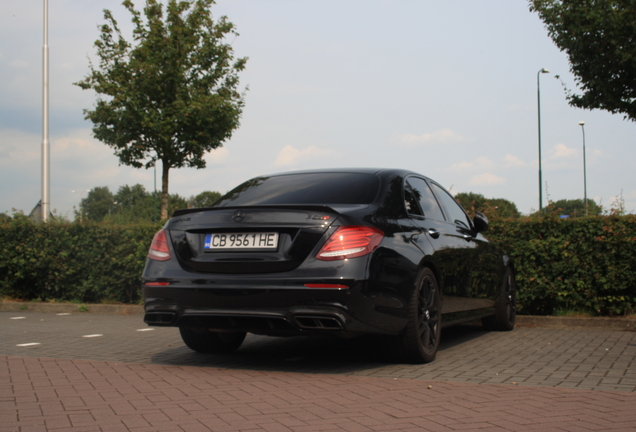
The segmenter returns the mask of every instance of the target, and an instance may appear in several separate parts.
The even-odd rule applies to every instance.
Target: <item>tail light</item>
[[[170,282],[146,282],[142,284],[145,286],[166,286],[170,285]]]
[[[368,254],[375,250],[382,240],[384,236],[383,232],[376,228],[368,226],[341,226],[330,237],[318,253],[316,259],[324,261],[341,260],[351,258],[360,257]]]
[[[152,241],[148,254],[148,258],[153,260],[160,261],[166,261],[171,259],[171,255],[167,239],[166,230],[163,229],[156,233]]]

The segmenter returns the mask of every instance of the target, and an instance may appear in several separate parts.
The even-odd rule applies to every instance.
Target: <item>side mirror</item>
[[[475,228],[476,232],[484,232],[488,230],[489,225],[488,218],[481,212],[477,211],[474,216],[473,221]]]

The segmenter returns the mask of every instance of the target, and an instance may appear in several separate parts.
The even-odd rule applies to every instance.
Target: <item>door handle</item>
[[[463,238],[467,241],[470,242],[473,238],[473,237],[467,234],[463,234]]]
[[[439,238],[440,234],[440,232],[435,229],[431,228],[432,229],[428,229],[428,233],[431,237],[435,239]]]

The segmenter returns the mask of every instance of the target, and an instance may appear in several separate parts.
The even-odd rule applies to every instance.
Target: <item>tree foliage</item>
[[[602,109],[614,113],[620,113],[631,120],[636,122],[636,2],[632,0],[530,0],[530,10],[537,12],[547,28],[549,35],[560,50],[566,52],[569,58],[570,68],[582,93],[578,95],[568,91],[568,100],[571,105],[587,109]]]
[[[80,203],[80,210],[78,216],[80,220],[83,219],[93,221],[100,221],[114,209],[114,196],[107,186],[102,187],[95,187],[89,191],[87,197],[82,199]]]
[[[138,168],[151,168],[160,160],[162,164],[161,220],[168,216],[168,199],[169,169],[186,167],[205,168],[204,154],[221,146],[238,126],[244,103],[244,97],[237,89],[239,81],[238,73],[244,69],[247,59],[239,58],[235,62],[231,45],[224,42],[226,38],[237,35],[233,25],[224,15],[215,22],[212,18],[210,9],[215,0],[168,0],[166,8],[157,0],[147,0],[143,12],[145,20],[130,0],[124,0],[123,4],[132,16],[134,44],[125,40],[115,19],[109,10],[104,10],[105,24],[100,27],[101,35],[95,43],[100,61],[98,68],[91,65],[87,78],[75,84],[84,89],[92,89],[99,95],[94,109],[84,111],[87,119],[93,122],[93,136],[113,148],[121,163]]]
[[[584,199],[563,199],[549,204],[547,211],[552,211],[560,215],[566,215],[570,217],[581,217],[586,215]],[[587,198],[588,216],[598,216],[602,214],[602,207],[596,203],[593,199]]]
[[[477,210],[483,213],[491,220],[501,218],[516,218],[520,217],[520,213],[514,203],[503,198],[495,198],[487,199],[481,194],[470,192],[464,192],[456,194],[455,198],[471,217],[472,217]]]
[[[554,217],[564,217],[573,218],[584,217],[586,216],[584,199],[562,199],[555,202],[550,200],[548,206],[543,209],[543,211],[536,211],[530,215],[531,218]],[[599,216],[604,214],[603,207],[590,198],[587,199],[588,207],[588,216]],[[624,211],[621,212],[616,209],[612,208],[608,211],[605,211],[605,214],[614,216],[625,215]]]
[[[126,185],[120,187],[116,194],[112,194],[108,187],[96,187],[88,192],[88,196],[81,201],[80,210],[84,221],[99,222],[103,221],[118,224],[126,224],[157,221],[159,218],[156,209],[160,197],[153,192],[148,192],[141,183],[132,186]],[[176,194],[169,194],[167,209],[170,214],[178,209],[193,207],[192,203],[198,198],[200,203],[205,203],[205,197],[217,197],[221,194],[217,192],[205,191],[195,197],[186,198]],[[76,212],[76,216],[79,220],[80,212]]]
[[[221,193],[214,191],[204,191],[199,194],[190,198],[188,201],[189,206],[196,208],[206,207],[212,204],[216,201],[221,197]]]

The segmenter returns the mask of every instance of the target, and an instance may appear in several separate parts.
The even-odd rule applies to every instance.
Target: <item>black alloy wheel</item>
[[[508,267],[505,271],[499,298],[495,305],[495,314],[482,320],[484,327],[490,330],[501,331],[509,331],[514,329],[516,318],[516,286],[514,273],[512,269]]]
[[[185,344],[192,350],[202,353],[212,353],[219,354],[232,352],[239,348],[246,336],[246,332],[221,333],[211,332],[205,328],[201,328],[179,327],[180,334]]]
[[[407,327],[398,337],[398,348],[404,361],[414,363],[428,363],[434,360],[439,346],[441,333],[441,307],[442,303],[441,296],[434,274],[430,268],[423,268],[417,279],[417,284],[412,296]]]

